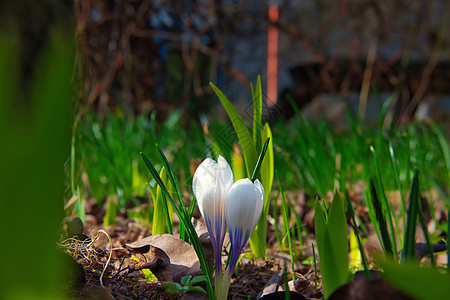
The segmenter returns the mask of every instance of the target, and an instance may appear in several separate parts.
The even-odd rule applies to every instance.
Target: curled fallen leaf
[[[172,281],[171,268],[170,258],[168,256],[163,250],[147,243],[140,244],[136,245],[135,243],[125,244],[124,243],[123,247],[138,258],[138,254],[144,258],[138,260],[140,261],[132,260],[129,262],[129,266],[130,270],[138,270],[149,269],[157,278],[160,282],[167,281]]]
[[[170,281],[181,282],[181,278],[187,275],[197,276],[202,274],[197,256],[192,246],[184,241],[170,234],[165,234],[163,235],[156,235],[150,236],[126,245],[128,248],[145,257],[144,261],[140,262],[145,266],[150,266],[156,269],[154,270],[149,267],[149,268],[160,281]],[[161,276],[167,278],[170,273],[170,280],[166,279],[160,279]],[[159,258],[163,261],[158,263],[158,261],[154,262],[154,260]],[[149,252],[141,253],[149,247]],[[163,268],[165,273],[162,274]]]

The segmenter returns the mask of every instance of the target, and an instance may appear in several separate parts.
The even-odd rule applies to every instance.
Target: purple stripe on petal
[[[229,265],[228,270],[228,271],[230,275],[233,273],[240,255],[250,236],[250,231],[246,230],[244,235],[242,228],[236,228],[235,230],[231,231],[230,232],[230,238],[232,246],[232,254]]]

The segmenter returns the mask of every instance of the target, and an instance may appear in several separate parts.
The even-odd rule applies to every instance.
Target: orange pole
[[[268,107],[272,107],[276,105],[277,101],[278,91],[277,83],[278,71],[278,37],[279,33],[278,28],[274,23],[278,22],[279,14],[279,9],[278,5],[270,4],[268,11],[269,20],[272,24],[268,28],[268,34],[267,57],[267,103]]]

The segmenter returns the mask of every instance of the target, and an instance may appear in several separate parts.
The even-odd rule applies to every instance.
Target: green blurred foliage
[[[68,159],[70,142],[69,137],[71,86],[74,52],[73,38],[61,27],[51,31],[34,63],[32,74],[20,74],[20,40],[16,31],[2,29],[0,33],[0,108],[0,137],[2,145],[0,149],[0,232],[3,246],[1,252],[3,259],[0,283],[0,299],[60,299],[61,279],[68,273],[61,261],[56,245],[60,223],[63,217],[64,163]],[[29,86],[22,80],[24,76],[30,76]]]
[[[275,147],[278,151],[275,156],[275,165],[285,179],[286,188],[305,188],[310,195],[316,195],[325,196],[327,192],[332,191],[336,188],[352,187],[361,180],[367,185],[370,179],[376,176],[376,167],[370,152],[370,146],[373,145],[377,151],[379,163],[382,170],[382,181],[386,191],[398,190],[396,175],[393,169],[389,151],[389,142],[392,143],[397,163],[400,182],[403,191],[407,191],[411,186],[413,170],[417,169],[424,175],[422,183],[425,189],[434,188],[445,190],[448,185],[447,169],[439,139],[430,125],[425,123],[410,123],[399,125],[391,131],[386,131],[356,120],[347,128],[336,130],[324,121],[313,123],[306,120],[300,115],[288,122],[280,121],[272,125]]]

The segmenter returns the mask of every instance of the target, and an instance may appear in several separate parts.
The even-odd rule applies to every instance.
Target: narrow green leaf
[[[286,287],[290,286],[288,284],[288,276],[287,272],[286,261],[284,261],[283,276],[284,282],[284,286]],[[284,293],[284,300],[290,300],[291,294],[290,290],[291,289],[287,288]]]
[[[288,201],[290,208],[293,213],[296,225],[297,235],[299,237],[298,240],[301,247],[303,243],[302,238],[302,229],[303,223],[300,217],[295,211],[294,203],[288,198],[290,197],[286,197],[286,198]],[[299,251],[301,251],[300,248]]]
[[[363,263],[364,271],[366,279],[370,280],[370,273],[368,267],[367,260],[365,254],[365,253],[361,239],[356,222],[354,210],[349,196],[347,191],[346,190],[345,196],[347,204],[347,207],[351,217],[352,222],[352,226],[357,240],[361,256],[361,259]]]
[[[315,230],[321,268],[325,298],[329,296],[332,292],[340,286],[346,283],[348,279],[348,254],[347,231],[346,219],[342,201],[336,191],[329,213],[327,222],[325,219],[322,208],[318,200],[315,201]]]
[[[180,205],[180,207],[183,211],[183,208],[186,209],[183,202],[181,192],[178,185],[173,171],[162,149],[157,145],[156,145],[159,155],[163,162],[163,164],[167,170],[167,173],[170,181],[175,191],[175,195],[176,195]]]
[[[419,208],[419,183],[418,172],[416,171],[414,175],[411,190],[410,196],[409,205],[407,216],[407,223],[404,240],[404,259],[406,260],[410,259],[410,260],[414,259],[415,249],[415,233],[417,216]]]
[[[195,195],[190,203],[188,211],[189,218],[192,219],[195,208],[195,205],[197,202],[195,197]]]
[[[282,213],[284,229],[287,235],[289,250],[291,261],[291,265],[293,277],[293,280],[295,280],[295,271],[294,262],[293,248],[292,244],[291,237],[289,222],[288,211],[285,197],[281,182],[277,172],[276,171],[276,175],[282,199],[281,205],[281,209]]]
[[[168,176],[178,200],[178,204],[182,214],[188,219],[186,221],[190,223],[190,219],[188,216],[187,208],[184,204],[182,197],[181,192],[178,185],[173,171],[162,149],[157,145],[156,146],[158,152],[163,163],[163,164],[167,170],[167,172]],[[180,234],[180,239],[182,239],[188,242],[188,239],[186,235],[186,231],[187,229],[184,223],[180,223],[180,231],[179,236]]]
[[[103,218],[103,226],[107,227],[108,226],[116,223],[117,209],[117,204],[113,196],[109,196],[108,198],[105,215]]]
[[[450,152],[449,147],[446,136],[443,133],[437,124],[431,121],[431,125],[435,134],[438,138],[441,150],[442,150],[443,156],[446,164],[447,170],[447,175],[446,182],[449,183],[450,181]],[[450,198],[446,193],[444,198],[446,201],[447,207],[450,207]]]
[[[347,229],[347,225],[343,203],[343,202],[337,191],[335,194],[330,210],[327,227],[331,236],[331,241],[333,245],[334,253],[336,256],[336,268],[335,272],[339,274],[340,284],[344,283],[347,279],[348,271],[348,256]]]
[[[274,227],[275,234],[278,245],[281,247],[281,243],[282,243],[279,229],[278,216],[278,205],[277,201],[280,195],[280,191],[278,190],[277,196],[274,198],[273,209]]]
[[[254,91],[252,86],[252,94],[254,110],[253,121],[253,141],[256,151],[260,151],[261,143],[261,129],[262,107],[262,100],[261,79],[259,75],[257,79],[256,89]]]
[[[262,162],[261,167],[261,182],[265,190],[265,199],[269,199],[274,177],[274,161],[273,138],[269,123],[265,123],[263,130],[262,140],[266,141],[266,143],[268,139],[267,151]],[[270,205],[265,203],[265,207]],[[265,146],[264,144],[262,150]]]
[[[369,193],[366,189],[364,192],[364,196],[365,204],[368,209],[368,212],[369,218],[373,226],[373,228],[377,236],[380,245],[382,245],[382,240],[380,234],[379,226],[377,226],[377,220],[375,214],[373,205],[370,201]],[[382,250],[384,254],[384,249],[382,246]]]
[[[187,216],[186,209],[184,205],[180,206],[176,204],[159,175],[153,165],[145,155],[142,152],[140,153],[147,167],[165,195],[171,204],[175,212],[183,225],[179,226],[181,227],[179,228],[184,228],[186,223],[190,223],[190,219]],[[184,237],[185,236],[181,236],[181,229],[180,230],[180,238]],[[168,166],[168,161],[167,164]],[[184,211],[183,209],[184,206]]]
[[[256,164],[257,160],[257,153],[252,140],[252,137],[248,129],[245,125],[242,119],[232,104],[228,99],[214,84],[210,83],[211,86],[221,102],[225,109],[232,123],[240,143],[242,150],[248,176],[250,176]]]
[[[165,233],[166,223],[166,216],[168,215],[166,202],[166,198],[164,194],[161,190],[161,187],[158,185],[156,189],[156,196],[154,199],[154,209],[152,229],[152,235],[163,234]],[[160,177],[163,182],[167,182],[167,173],[165,167],[163,167],[160,173]]]
[[[450,180],[450,152],[446,137],[445,136],[437,124],[431,121],[431,125],[435,134],[438,138],[444,158],[446,163],[447,169],[448,178],[446,179]]]
[[[260,169],[266,153],[270,140],[270,136],[265,142],[265,143],[258,158],[257,164],[256,165],[253,171],[251,178],[252,182],[256,180]]]
[[[172,207],[178,217],[183,225],[184,227],[186,223],[190,223],[190,219],[187,216],[187,214],[184,214],[177,205],[171,196],[164,183],[156,170],[153,165],[145,155],[142,152],[140,153],[147,167],[155,180],[171,204]]]
[[[380,201],[379,201],[377,193],[373,180],[371,180],[370,183],[370,190],[372,198],[372,202],[375,212],[376,219],[377,219],[380,232],[381,238],[383,242],[382,246],[386,254],[392,255],[392,247],[390,237],[387,228],[386,221],[384,217],[384,215],[382,211],[382,207]]]
[[[317,266],[316,259],[315,248],[313,243],[311,243],[313,255],[314,271],[314,275],[315,288],[314,290],[316,294],[317,292]]]
[[[393,217],[392,209],[387,199],[384,188],[381,176],[377,154],[373,146],[370,146],[370,150],[374,158],[376,166],[376,171],[379,184],[380,191],[382,198],[383,202],[383,206],[386,212],[386,216],[390,231],[391,235],[388,236],[391,242],[392,253],[395,260],[398,260],[398,256],[396,238],[393,222],[393,218],[396,226],[397,232],[399,234],[399,229],[397,219]]]
[[[152,186],[147,182],[146,185],[148,188],[149,189],[152,200],[153,201],[155,201],[156,197],[156,193],[157,187],[160,185],[156,184],[154,187]]]
[[[433,248],[429,235],[427,227],[422,210],[420,201],[418,201],[418,207],[419,205],[418,212],[418,217],[422,230],[424,234],[427,250],[427,251],[430,256],[431,265],[433,266],[437,265],[436,264],[433,253]]]
[[[179,217],[181,217],[180,212],[176,204],[170,195],[170,194],[167,190],[164,183],[160,177],[158,173],[151,162],[150,161],[141,151],[140,154],[153,177],[162,190],[168,198],[172,205],[176,213]]]
[[[76,194],[78,198],[74,205],[75,212],[78,217],[82,220],[83,224],[87,223],[86,222],[86,211],[80,191],[79,187],[77,186],[76,190]]]
[[[406,208],[405,201],[400,180],[397,164],[395,157],[394,151],[391,140],[389,140],[389,150],[391,161],[393,171],[397,187],[399,191],[401,199],[401,204],[400,217],[402,218],[403,224],[406,224]],[[404,240],[400,240],[400,247],[403,247]]]

